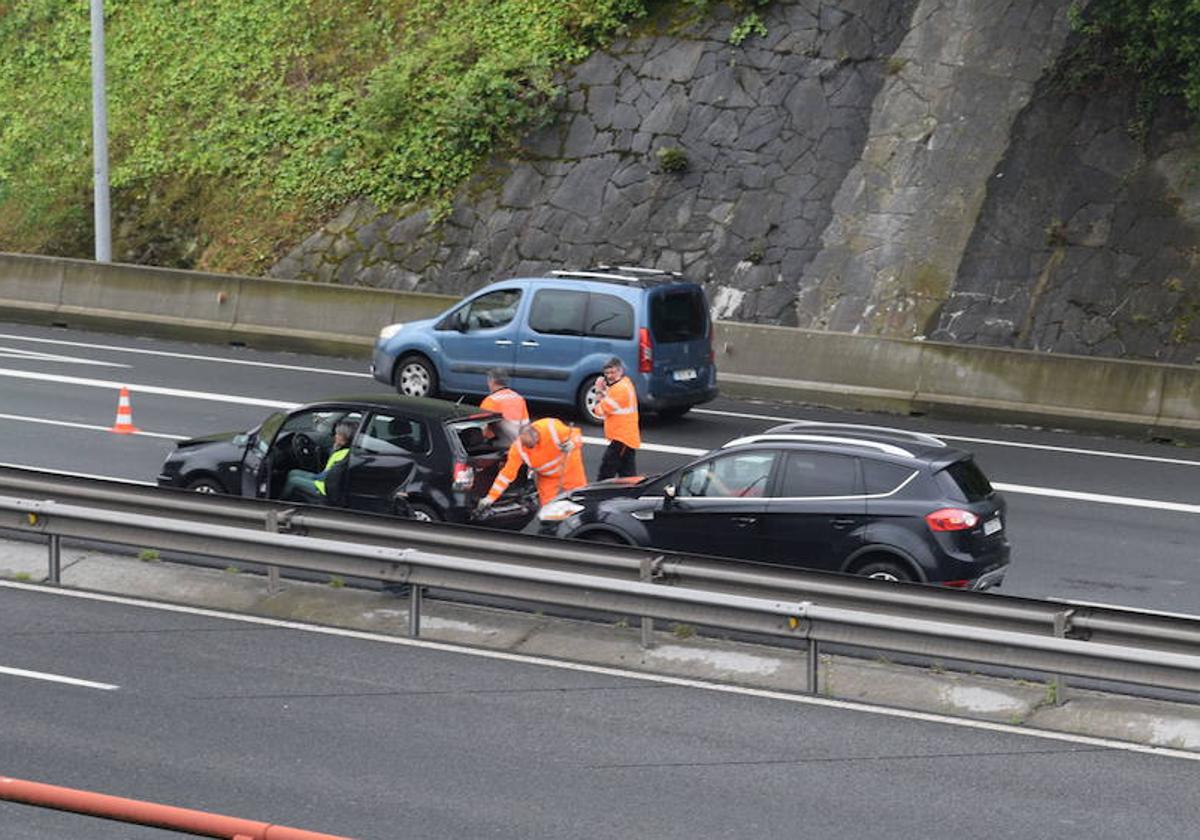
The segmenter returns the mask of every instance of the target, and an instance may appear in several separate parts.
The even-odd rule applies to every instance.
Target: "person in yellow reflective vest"
[[[348,421],[341,421],[336,425],[332,450],[323,470],[319,473],[298,469],[290,470],[279,499],[296,501],[312,504],[329,504],[331,496],[336,501],[336,493],[331,485],[338,484],[348,465],[348,457],[350,453],[350,444],[355,434],[357,427],[355,423]]]
[[[599,469],[598,480],[602,481],[615,476],[625,477],[637,475],[636,454],[641,445],[637,396],[634,384],[625,374],[623,363],[619,358],[613,357],[604,365],[602,377],[597,379],[596,387],[601,396],[595,412],[604,419],[604,435],[610,442],[603,456]]]
[[[540,504],[544,505],[560,493],[582,486],[586,483],[582,453],[582,433],[555,418],[544,418],[521,427],[517,440],[509,448],[507,460],[485,498],[478,503],[476,512],[481,513],[497,500],[517,476],[521,466],[525,465],[535,480]]]

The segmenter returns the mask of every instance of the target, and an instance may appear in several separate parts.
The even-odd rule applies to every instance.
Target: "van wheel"
[[[400,359],[396,366],[393,381],[397,392],[402,396],[425,397],[436,397],[438,387],[437,374],[431,362],[423,356],[415,354],[410,354]]]
[[[909,582],[915,580],[911,571],[901,563],[885,560],[876,560],[865,563],[854,571],[858,575],[874,579],[887,580],[895,582]]]
[[[198,478],[190,481],[186,484],[186,489],[190,491],[205,494],[223,494],[226,492],[223,486],[218,483],[215,479],[209,478]]]
[[[585,378],[577,394],[576,403],[577,414],[587,423],[598,426],[603,424],[603,418],[596,413],[596,409],[602,398],[594,383],[601,374],[594,374]]]

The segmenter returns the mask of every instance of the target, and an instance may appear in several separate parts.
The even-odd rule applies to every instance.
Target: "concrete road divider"
[[[776,398],[858,409],[961,416],[973,419],[1052,423],[1173,438],[1200,439],[1200,367],[940,343],[718,321],[714,343],[723,393]],[[0,318],[233,343],[258,347],[365,356],[383,324],[429,317],[446,309],[455,299],[445,296],[0,253]]]

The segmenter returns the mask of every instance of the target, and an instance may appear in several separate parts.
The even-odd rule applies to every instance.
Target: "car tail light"
[[[462,490],[471,488],[474,483],[475,475],[473,467],[466,463],[458,462],[454,464],[453,477],[453,485],[454,489]]]
[[[940,584],[945,587],[954,588],[966,588],[970,585],[970,580],[963,579],[965,580],[958,580],[944,581]]]
[[[644,327],[639,329],[638,350],[638,373],[648,373],[652,372],[653,362],[653,343],[648,329]]]
[[[979,517],[970,511],[954,508],[943,508],[926,515],[925,519],[930,529],[936,532],[969,530],[979,523]]]

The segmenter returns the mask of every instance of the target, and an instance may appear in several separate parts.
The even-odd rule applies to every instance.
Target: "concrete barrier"
[[[1200,367],[1181,366],[724,322],[715,324],[715,344],[721,390],[731,394],[780,398],[848,408],[1038,422],[1145,433],[1166,437],[1200,438]],[[452,305],[453,297],[371,289],[0,253],[0,318],[244,344],[249,346],[365,356],[381,325],[433,316]]]

